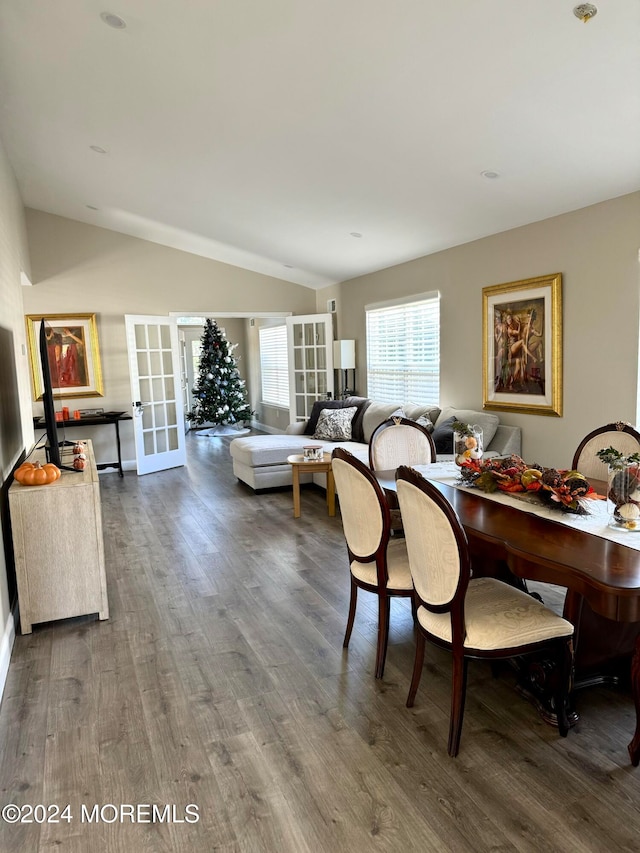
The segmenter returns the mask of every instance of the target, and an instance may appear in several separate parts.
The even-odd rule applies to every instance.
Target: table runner
[[[428,479],[443,483],[472,493],[480,497],[500,503],[528,513],[578,529],[636,550],[640,550],[640,532],[618,530],[608,526],[609,514],[606,500],[585,500],[583,503],[589,515],[577,515],[534,503],[527,499],[503,492],[487,493],[479,489],[463,484],[460,480],[460,469],[452,462],[436,462],[428,465],[417,465],[413,467]]]

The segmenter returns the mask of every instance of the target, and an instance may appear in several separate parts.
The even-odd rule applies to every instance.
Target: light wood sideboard
[[[42,486],[23,486],[15,481],[9,489],[9,503],[16,570],[21,634],[31,633],[33,624],[88,614],[97,613],[101,620],[109,617],[105,570],[99,479],[91,441],[86,441],[87,466],[83,472],[63,471],[58,481]],[[44,450],[32,453],[29,461],[45,461]],[[74,456],[68,455],[62,460],[72,462]]]

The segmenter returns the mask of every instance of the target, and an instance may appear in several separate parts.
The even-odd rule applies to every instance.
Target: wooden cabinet
[[[100,496],[98,474],[91,442],[87,442],[87,466],[83,472],[62,471],[61,477],[53,483],[41,486],[23,486],[14,481],[9,490],[9,502],[16,569],[21,630],[23,634],[32,632],[32,624],[98,612],[99,619],[107,619],[109,614],[106,585]],[[29,460],[44,462],[44,451],[36,451]]]

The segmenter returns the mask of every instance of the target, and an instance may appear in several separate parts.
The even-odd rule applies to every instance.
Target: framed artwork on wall
[[[483,405],[485,409],[555,416],[562,416],[562,273],[550,275],[492,286],[483,288]]]
[[[42,399],[43,384],[38,345],[40,326],[44,319],[47,330],[47,348],[55,398],[65,398],[103,396],[103,384],[95,314],[40,314],[26,316],[26,320],[33,395],[35,401]]]

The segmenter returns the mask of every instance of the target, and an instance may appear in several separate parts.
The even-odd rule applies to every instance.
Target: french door
[[[186,459],[184,420],[178,335],[176,318],[134,315],[125,315],[125,321],[133,406],[133,421],[138,475],[145,474],[185,465]]]
[[[333,351],[333,315],[329,314],[290,316],[286,318],[288,345],[290,388],[290,421],[306,421],[309,417],[314,402],[320,399],[326,399],[334,394]]]

